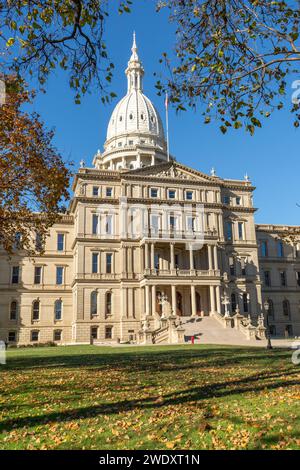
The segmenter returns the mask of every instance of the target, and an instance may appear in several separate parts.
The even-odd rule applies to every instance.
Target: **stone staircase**
[[[234,327],[234,322],[233,318],[226,325],[224,317],[218,318],[214,316],[209,316],[205,317],[181,317],[182,325],[184,329],[185,342],[190,342],[193,335],[195,344],[213,344],[236,345],[261,345],[265,343],[265,340],[262,336],[259,340],[259,337],[251,332],[251,335],[248,334],[249,330],[241,324],[239,329]],[[255,327],[250,326],[251,330],[256,331]]]

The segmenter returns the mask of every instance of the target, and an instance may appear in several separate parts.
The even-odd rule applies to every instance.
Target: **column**
[[[132,260],[133,262],[132,257],[133,253],[132,252],[132,247],[128,247],[128,272],[131,273],[132,273],[132,269],[133,265]]]
[[[193,285],[191,285],[191,299],[192,315],[193,317],[196,316],[196,299],[195,286]]]
[[[220,315],[222,313],[221,302],[221,295],[220,286],[216,286],[216,299],[217,307],[217,311]]]
[[[214,269],[217,270],[219,269],[218,260],[218,250],[216,245],[215,244],[213,248],[214,258]]]
[[[172,310],[172,314],[175,315],[176,315],[176,286],[172,284],[171,287],[171,294]]]
[[[214,286],[211,285],[210,288],[210,299],[211,313],[214,313],[216,311],[215,300],[215,294],[214,290],[215,292]]]
[[[190,263],[189,261],[190,266],[190,270],[194,270],[194,264],[193,251],[191,243],[189,246],[189,257]]]
[[[149,306],[150,296],[150,289],[149,285],[146,285],[145,288],[145,312],[146,316],[149,316],[150,312]]]
[[[140,273],[142,274],[144,270],[144,250],[143,246],[140,246],[139,249],[139,257],[140,269]]]
[[[152,315],[154,316],[156,312],[156,287],[154,284],[152,287],[152,297],[151,301],[152,307]]]
[[[127,290],[126,288],[122,288],[121,291],[121,305],[122,317],[125,318],[126,318],[128,314],[127,303]]]
[[[175,269],[175,252],[174,247],[175,247],[174,243],[170,243],[170,269],[173,270]]]
[[[155,265],[154,252],[154,243],[151,243],[151,266],[150,264],[151,269],[154,269]]]
[[[212,252],[212,247],[211,245],[207,245],[208,251],[208,269],[211,270],[213,269]]]
[[[145,261],[144,266],[145,264],[145,269],[149,269],[149,245],[146,241],[145,246]]]
[[[126,275],[127,271],[127,248],[128,247],[124,246],[122,248],[122,272],[124,276]]]

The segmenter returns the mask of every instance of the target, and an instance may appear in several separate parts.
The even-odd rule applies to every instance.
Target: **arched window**
[[[17,320],[18,306],[18,305],[17,301],[12,301],[10,305],[10,320]]]
[[[129,117],[131,121],[132,119],[133,121],[133,114],[131,113]]]
[[[119,119],[120,123],[122,120],[122,116],[120,116]]]
[[[289,317],[290,315],[290,304],[288,300],[286,299],[285,299],[282,304],[283,306],[283,313],[284,315]]]
[[[93,291],[91,294],[91,316],[93,316],[97,315],[98,311],[98,305],[97,307],[98,301],[98,295],[97,291]]]
[[[142,112],[141,116],[141,120],[144,120],[144,114]]]
[[[236,310],[237,305],[236,300],[236,295],[237,294],[233,293],[231,295],[231,308],[232,312],[235,312]]]
[[[39,320],[40,316],[40,304],[39,300],[35,300],[32,305],[32,320],[37,321]]]
[[[106,295],[106,303],[105,301],[106,309],[106,315],[111,315],[112,309],[112,294],[111,292],[107,292]]]
[[[54,312],[55,320],[61,320],[62,318],[62,301],[63,300],[59,299],[55,301],[54,308]]]

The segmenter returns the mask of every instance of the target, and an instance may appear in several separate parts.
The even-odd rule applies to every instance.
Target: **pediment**
[[[133,170],[126,172],[126,174],[147,177],[151,177],[165,179],[185,180],[203,182],[214,182],[215,184],[218,178],[207,175],[197,170],[192,169],[184,165],[174,161],[151,166],[145,167]]]

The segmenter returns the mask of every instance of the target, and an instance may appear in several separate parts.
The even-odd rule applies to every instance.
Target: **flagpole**
[[[168,109],[168,93],[166,92],[165,106],[166,108],[166,124],[167,142],[167,161],[170,161],[169,143],[169,126]]]

